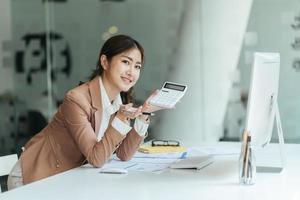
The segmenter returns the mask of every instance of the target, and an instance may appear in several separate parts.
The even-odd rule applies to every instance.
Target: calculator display
[[[181,91],[185,91],[184,90],[186,86],[179,85],[175,84],[167,83],[164,85],[164,89],[165,88]]]

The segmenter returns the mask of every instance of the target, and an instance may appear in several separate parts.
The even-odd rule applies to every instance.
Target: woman
[[[146,101],[143,106],[136,109],[132,107],[132,88],[138,80],[144,59],[144,51],[141,45],[129,36],[121,35],[113,37],[106,41],[101,50],[99,57],[97,68],[91,76],[91,80],[73,89],[68,92],[53,119],[41,132],[36,135],[25,145],[25,149],[17,163],[8,178],[8,185],[9,189],[60,173],[73,168],[78,167],[85,163],[86,161],[95,167],[102,167],[114,152],[122,160],[129,160],[138,148],[140,143],[145,137],[149,123],[149,119],[147,115],[143,115],[142,112],[153,112],[162,108],[152,106]],[[136,119],[132,128],[129,124],[129,119]]]

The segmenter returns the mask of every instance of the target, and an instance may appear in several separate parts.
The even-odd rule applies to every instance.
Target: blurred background
[[[151,0],[0,0],[0,156],[12,153],[20,153],[22,146],[48,123],[69,89],[76,87],[80,81],[86,81],[92,70],[95,69],[100,49],[105,40],[116,34],[128,34],[140,42],[145,49],[146,63],[139,81],[135,88],[135,97],[138,103],[142,103],[154,89],[160,88],[166,80],[188,85],[187,93],[175,109],[158,112],[152,120],[148,139],[172,139],[195,145],[205,142],[228,141],[238,141],[244,126],[253,52],[258,51],[279,52],[281,56],[281,65],[279,95],[278,100],[285,140],[289,143],[300,143],[300,94],[299,90],[300,80],[300,0]],[[275,142],[277,134],[273,134]]]

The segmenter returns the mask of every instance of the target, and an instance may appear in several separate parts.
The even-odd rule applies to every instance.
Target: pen
[[[252,151],[253,150],[249,149],[249,176],[247,176],[251,179],[250,180],[252,179],[252,167],[253,169],[252,162]]]
[[[247,140],[246,147],[247,145],[245,156],[245,161],[244,174],[245,176],[243,177],[250,178],[248,177],[249,175],[249,170],[248,172],[249,168],[249,151],[250,151],[249,147],[251,139],[251,136],[247,136]]]
[[[251,134],[249,132],[245,130],[243,133],[242,140],[242,152],[245,156],[246,149],[247,141],[248,134],[249,135]]]
[[[156,114],[147,112],[142,112],[143,116],[144,115],[154,116]]]

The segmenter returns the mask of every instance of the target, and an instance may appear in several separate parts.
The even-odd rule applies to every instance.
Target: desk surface
[[[191,170],[167,170],[159,174],[140,172],[131,172],[127,174],[99,174],[99,169],[83,167],[74,169],[22,187],[4,193],[0,195],[0,200],[17,199],[41,199],[45,200],[72,199],[110,199],[134,200],[153,199],[157,200],[164,199],[180,200],[187,199],[204,199],[256,200],[260,199],[265,200],[279,200],[286,199],[293,200],[300,199],[300,192],[299,188],[300,182],[300,145],[286,144],[287,160],[287,164],[285,170],[279,174],[258,173],[257,176],[256,184],[251,186],[243,186],[238,184],[238,155],[217,156],[214,163],[207,167],[199,171]],[[265,154],[265,158],[270,159],[276,151],[277,145],[271,144]],[[229,145],[238,146],[241,144],[235,143]],[[225,145],[223,143],[216,145]]]

